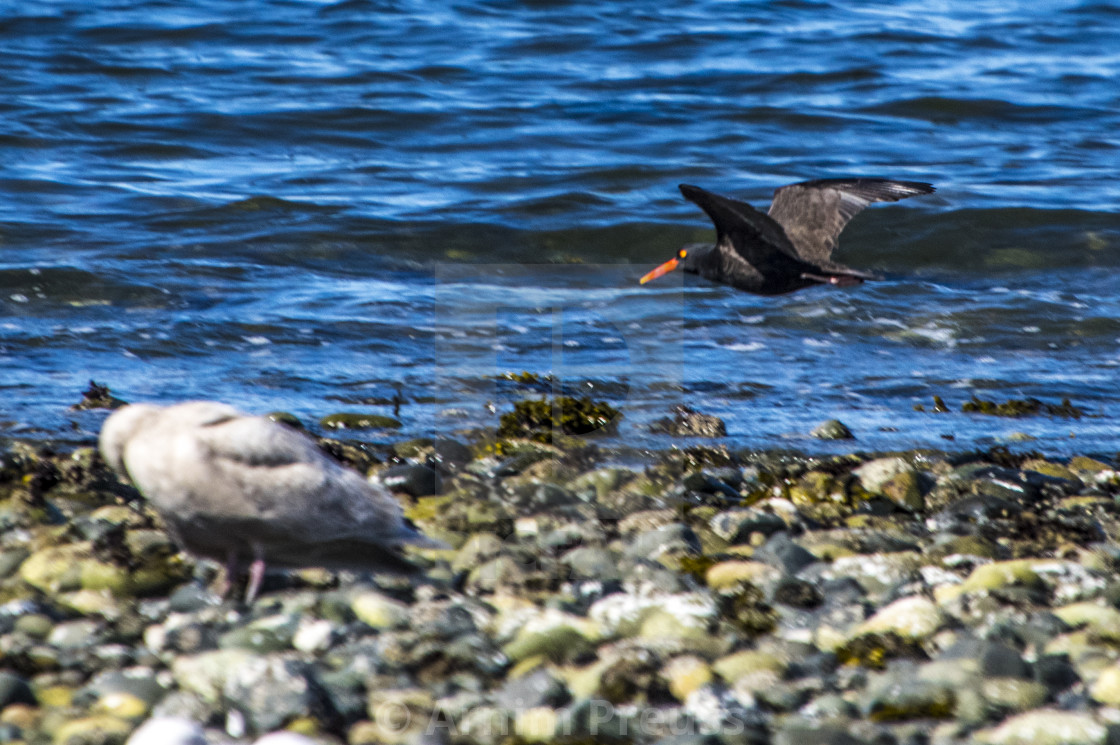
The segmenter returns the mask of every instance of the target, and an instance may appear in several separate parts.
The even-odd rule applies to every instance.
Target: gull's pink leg
[[[258,593],[265,571],[265,564],[260,547],[254,546],[254,553],[255,557],[249,568],[249,579],[245,596],[245,604],[250,606]]]

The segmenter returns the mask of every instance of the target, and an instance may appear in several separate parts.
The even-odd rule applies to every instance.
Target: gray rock
[[[83,619],[57,624],[47,638],[47,642],[55,647],[65,649],[76,649],[83,648],[90,644],[92,639],[98,635],[101,625],[95,621]]]
[[[473,454],[470,448],[459,441],[446,438],[438,438],[433,445],[434,454],[433,456],[437,466],[442,466],[446,468],[457,468],[473,460]]]
[[[811,436],[821,439],[830,440],[839,440],[854,439],[854,436],[848,427],[838,420],[833,419],[821,423],[810,432]]]
[[[274,732],[256,740],[254,745],[320,745],[317,741],[294,732]]]
[[[928,528],[933,531],[965,535],[972,534],[979,528],[991,525],[997,521],[1016,518],[1022,511],[1022,507],[1017,503],[991,495],[972,495],[960,499],[929,518],[926,522]]]
[[[204,731],[201,725],[187,718],[167,716],[152,717],[133,732],[127,741],[127,745],[207,745]]]
[[[257,733],[268,732],[278,729],[287,722],[300,716],[306,716],[323,707],[316,692],[309,683],[307,666],[299,661],[271,656],[264,657],[254,656],[231,669],[223,687],[223,694],[230,706],[244,715],[250,731]]]
[[[794,720],[783,725],[775,734],[772,745],[865,745],[863,741],[850,734],[844,726],[835,724]]]
[[[144,667],[137,667],[124,670],[111,670],[100,673],[75,694],[74,701],[85,708],[91,708],[99,702],[124,695],[133,697],[144,704],[146,710],[150,710],[167,695],[167,688],[158,681],[156,670]]]
[[[743,497],[737,489],[711,473],[697,472],[687,475],[682,481],[681,486],[685,493],[691,493],[695,495],[712,495],[723,497],[725,502],[739,503]]]
[[[391,467],[378,474],[378,479],[388,490],[405,493],[414,498],[438,494],[441,490],[442,480],[437,472],[429,466],[417,464],[406,464]]]
[[[753,534],[758,534],[768,537],[775,533],[790,530],[790,525],[778,515],[758,509],[734,509],[720,512],[709,521],[709,525],[715,534],[728,541],[732,545],[749,543]]]
[[[810,609],[820,606],[824,601],[824,596],[814,583],[788,576],[783,578],[773,587],[771,595],[773,602],[797,608]]]
[[[753,558],[778,568],[789,574],[795,574],[802,569],[817,561],[816,557],[810,552],[793,541],[785,532],[772,535],[769,540],[754,552]]]
[[[675,554],[697,554],[701,552],[700,540],[691,528],[681,523],[674,523],[640,534],[624,549],[627,556],[636,559],[648,559],[657,560],[660,556]]]
[[[33,706],[39,705],[27,682],[18,676],[6,671],[0,671],[0,710],[11,704],[25,704]]]
[[[508,711],[519,711],[540,706],[558,707],[566,704],[570,697],[566,686],[547,669],[542,667],[525,675],[509,680],[492,695],[494,704]]]
[[[1052,695],[1069,688],[1081,681],[1077,671],[1066,654],[1047,654],[1040,657],[1033,665],[1033,673],[1036,680],[1046,686]]]
[[[650,431],[656,434],[666,434],[674,436],[686,436],[716,438],[726,436],[727,432],[724,422],[718,417],[711,415],[703,414],[683,405],[679,405],[673,408],[673,416],[660,419],[650,424]]]
[[[21,546],[18,546],[0,551],[0,579],[6,578],[15,572],[23,561],[30,555],[30,551],[25,547]]]
[[[246,625],[239,626],[221,635],[217,643],[220,648],[238,648],[251,650],[261,653],[267,653],[291,649],[293,638],[299,625],[299,617],[294,615],[277,614],[255,620]]]
[[[951,718],[957,706],[956,690],[947,682],[923,680],[910,665],[905,665],[876,676],[870,681],[862,705],[863,715],[881,721],[899,721],[917,719]]]
[[[676,734],[667,736],[654,741],[653,745],[720,745],[724,742],[717,734],[708,734],[692,733],[690,734]]]
[[[618,555],[605,548],[587,546],[577,548],[568,552],[561,557],[561,563],[569,569],[572,577],[578,579],[591,579],[603,582],[617,582],[621,580],[622,574],[618,564]]]

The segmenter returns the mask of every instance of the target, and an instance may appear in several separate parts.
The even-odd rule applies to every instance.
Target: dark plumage
[[[763,214],[744,202],[714,194],[698,187],[684,184],[679,187],[684,196],[702,208],[712,220],[718,232],[715,245],[695,244],[683,247],[676,256],[642,277],[643,284],[677,268],[753,293],[767,295],[783,294],[816,284],[852,285],[877,277],[832,262],[831,255],[846,224],[872,202],[891,202],[935,191],[934,187],[927,183],[868,178],[852,179],[822,179],[787,185],[776,190],[768,214]]]

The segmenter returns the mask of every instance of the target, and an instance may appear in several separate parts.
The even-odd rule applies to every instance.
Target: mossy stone
[[[997,726],[972,733],[970,739],[980,745],[1094,745],[1107,743],[1109,727],[1098,721],[1093,711],[1065,711],[1050,708],[1026,712],[1010,717]]]
[[[149,702],[132,693],[124,691],[116,691],[99,698],[91,712],[107,715],[119,719],[137,721],[146,716],[150,710]]]
[[[1049,692],[1045,685],[1036,681],[1010,677],[994,677],[982,680],[980,684],[980,694],[987,703],[1005,712],[1021,712],[1036,708],[1044,704],[1049,696]]]
[[[1093,699],[1108,706],[1120,707],[1120,665],[1114,665],[1102,671],[1090,688],[1090,694]]]
[[[1027,559],[997,562],[982,565],[973,570],[969,576],[960,587],[963,592],[988,591],[1010,586],[1015,586],[1044,589],[1046,585],[1039,575],[1033,570],[1034,560]]]
[[[788,666],[788,661],[773,653],[759,650],[742,650],[716,660],[712,666],[713,670],[729,683],[734,684],[746,677],[759,678],[776,682],[783,676]]]
[[[1051,477],[1079,483],[1081,479],[1069,468],[1062,465],[1041,459],[1031,459],[1024,462],[1021,466],[1021,470],[1034,472]]]
[[[854,439],[854,435],[848,427],[838,420],[832,419],[821,423],[810,432],[810,435],[819,439],[830,440],[843,440]]]
[[[578,495],[592,496],[597,500],[601,500],[635,477],[634,472],[627,469],[617,468],[600,468],[581,475],[568,483],[567,488]]]
[[[301,420],[291,413],[284,411],[277,411],[266,414],[267,418],[296,430],[304,430],[305,428]]]
[[[45,639],[50,633],[56,624],[49,616],[39,613],[32,613],[16,617],[14,624],[14,630],[35,639]]]
[[[236,627],[224,633],[219,637],[218,646],[223,649],[246,649],[262,654],[285,651],[292,648],[292,641],[299,624],[299,616],[282,614],[276,614],[257,619],[246,625]]]
[[[593,649],[594,645],[576,628],[564,624],[544,629],[537,630],[523,628],[512,641],[503,646],[502,651],[511,661],[515,663],[527,658],[540,655],[558,663],[573,659]]]
[[[319,421],[320,426],[326,429],[398,429],[403,425],[400,421],[391,417],[373,414],[362,414],[341,412],[325,416]]]
[[[382,630],[405,627],[409,620],[409,611],[408,606],[401,602],[376,592],[362,592],[351,598],[350,607],[357,619],[371,628]]]
[[[1106,463],[1084,456],[1076,456],[1070,459],[1068,466],[1072,471],[1094,474],[1104,471],[1112,470],[1112,466]]]
[[[943,560],[950,556],[962,555],[975,556],[987,559],[997,559],[1000,555],[1000,548],[996,543],[979,536],[967,535],[965,536],[954,536],[943,542],[939,542],[928,550],[929,557],[938,560]]]
[[[638,633],[640,637],[648,639],[694,639],[698,640],[709,639],[711,635],[706,624],[693,616],[677,614],[666,608],[655,608],[645,616],[641,623]]]
[[[555,709],[545,706],[539,706],[516,711],[513,726],[514,732],[522,741],[530,743],[545,742],[553,742],[556,738],[556,733],[559,717]]]
[[[1120,642],[1120,611],[1113,607],[1089,601],[1070,604],[1056,609],[1052,612],[1065,623],[1074,628],[1086,628],[1094,638],[1103,641],[1114,643]]]
[[[945,623],[945,616],[935,603],[922,596],[912,596],[899,599],[884,607],[856,628],[855,636],[870,633],[877,634],[892,633],[907,639],[922,640],[931,636]]]
[[[918,473],[914,471],[909,471],[898,474],[881,485],[881,493],[891,501],[911,511],[918,512],[924,508],[925,504],[920,485],[920,481]]]
[[[77,590],[82,587],[82,571],[79,561],[90,557],[90,544],[84,543],[44,548],[31,554],[20,566],[19,575],[23,581],[48,595],[56,595],[62,592]]]
[[[394,453],[402,458],[415,458],[421,453],[433,447],[434,441],[430,438],[415,438],[393,444],[392,448]]]
[[[713,677],[712,668],[702,659],[693,655],[683,655],[672,659],[663,668],[661,674],[667,681],[670,693],[680,702],[685,702],[690,695],[712,681]]]
[[[715,591],[726,591],[734,589],[746,583],[756,583],[768,579],[776,579],[781,576],[781,571],[763,562],[751,561],[730,560],[716,563],[709,566],[704,574],[706,584]]]
[[[135,725],[128,720],[106,715],[94,715],[73,720],[65,723],[56,730],[53,737],[55,745],[124,745]]]

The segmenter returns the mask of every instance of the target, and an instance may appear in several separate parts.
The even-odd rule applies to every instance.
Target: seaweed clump
[[[81,402],[71,406],[71,410],[78,411],[96,409],[116,409],[126,405],[126,402],[113,396],[109,386],[98,383],[91,379],[88,386],[87,390],[83,392]]]
[[[1011,399],[1002,403],[981,399],[973,395],[971,400],[962,404],[961,412],[1007,417],[1033,416],[1042,413],[1052,416],[1079,419],[1085,412],[1072,404],[1068,398],[1063,399],[1060,405],[1047,404],[1035,398]]]
[[[933,399],[934,404],[932,410],[933,413],[947,413],[951,411],[940,396],[934,394]],[[921,404],[915,404],[913,408],[915,411],[922,412],[926,411],[925,407]]]
[[[573,436],[584,435],[601,430],[611,432],[622,413],[605,402],[595,401],[587,397],[576,398],[564,396],[553,399],[527,400],[516,402],[513,411],[502,415],[497,432],[499,439],[524,438],[551,445],[555,434]]]

